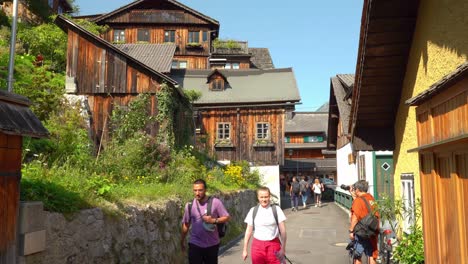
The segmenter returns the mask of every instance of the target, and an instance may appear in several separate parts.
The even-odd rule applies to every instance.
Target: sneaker
[[[315,207],[318,207],[317,203],[316,205],[315,203]]]

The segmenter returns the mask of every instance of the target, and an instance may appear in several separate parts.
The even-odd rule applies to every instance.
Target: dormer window
[[[221,78],[217,79],[214,79],[210,84],[210,86],[211,90],[216,91],[220,91],[224,90],[224,80]]]
[[[226,77],[216,69],[215,69],[212,74],[211,73],[208,77],[207,80],[209,84],[209,89],[212,91],[224,91],[228,83]]]

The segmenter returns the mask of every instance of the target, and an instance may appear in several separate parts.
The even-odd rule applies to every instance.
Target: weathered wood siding
[[[283,165],[284,159],[284,145],[283,141],[284,135],[284,109],[242,109],[238,110],[234,109],[229,110],[223,109],[215,109],[202,112],[203,133],[207,138],[206,146],[210,153],[215,155],[218,160],[230,160],[234,161],[245,160],[253,162],[259,165],[271,165],[278,164]],[[231,132],[230,137],[233,148],[221,148],[215,147],[217,132],[217,122],[229,122],[231,125]],[[263,147],[254,147],[256,134],[256,122],[268,122],[270,125],[270,136],[273,146]]]
[[[203,56],[208,57],[210,52],[210,38],[206,41],[202,41],[202,32],[204,31],[208,32],[208,37],[210,36],[209,31],[212,30],[207,27],[183,26],[164,26],[150,25],[152,26],[143,25],[143,26],[131,24],[126,26],[114,26],[109,32],[105,33],[102,37],[109,42],[113,42],[114,30],[115,29],[125,30],[125,43],[137,43],[137,35],[138,29],[148,29],[150,37],[149,43],[164,43],[164,34],[165,30],[175,30],[175,43],[177,46],[176,55],[186,55]],[[193,48],[187,47],[189,31],[199,31],[199,38],[201,46],[200,48]]]
[[[423,226],[425,246],[425,257],[426,263],[468,263],[468,203],[468,80],[463,80],[416,108],[417,117],[418,137],[419,146],[423,147],[433,143],[431,148],[424,148],[419,151],[423,221]]]
[[[152,94],[151,101],[151,106],[148,110],[151,115],[157,115],[157,102],[155,94],[161,87],[161,80],[154,77],[146,70],[141,68],[140,66],[127,60],[126,58],[112,50],[101,47],[80,36],[69,29],[68,42],[67,76],[74,77],[77,87],[77,94],[82,95],[87,95],[89,108],[91,113],[91,118],[92,138],[97,146],[108,140],[109,124],[113,109],[117,106],[126,106],[140,94],[144,93],[148,93]],[[184,122],[181,128],[175,128],[179,131],[184,131],[185,127],[191,127],[191,122]],[[158,130],[158,123],[153,127],[149,129],[152,135],[156,135]],[[173,99],[181,103],[182,97],[178,95]],[[182,135],[176,135],[176,141]],[[186,113],[180,112],[180,116]]]
[[[418,140],[419,146],[434,143],[468,134],[468,80],[461,81],[451,88],[451,94],[443,94],[422,105],[417,108]]]
[[[69,31],[67,57],[67,76],[74,77],[77,85],[78,94],[132,94],[147,92],[156,92],[160,87],[159,81],[150,77],[149,73],[137,66],[130,64],[125,57],[115,52],[96,45],[72,31]]]
[[[117,14],[100,23],[113,24],[117,24],[121,23],[125,24],[132,23],[142,23],[149,24],[147,23],[160,24],[186,24],[209,25],[206,21],[200,18],[188,13],[183,10],[162,10],[166,7],[162,6],[158,6],[159,9],[155,9],[153,3],[149,3],[146,7],[142,6],[138,7],[141,9],[135,9],[119,14]],[[174,9],[174,6],[167,5],[167,9]]]
[[[21,170],[21,166],[22,136],[17,136],[7,135],[0,132],[0,264],[4,264],[15,263],[16,249],[16,240],[17,218],[19,202],[19,189]]]
[[[208,58],[203,56],[182,56],[176,55],[178,56],[174,56],[174,60],[183,61],[187,61],[187,69],[207,69],[208,65]]]

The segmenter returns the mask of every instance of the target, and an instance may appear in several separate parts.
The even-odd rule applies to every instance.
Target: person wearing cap
[[[193,182],[194,199],[191,204],[187,203],[185,207],[184,214],[182,221],[181,249],[184,253],[186,249],[185,238],[191,226],[190,239],[188,245],[188,256],[189,264],[218,264],[218,255],[220,240],[217,230],[216,224],[228,222],[230,218],[229,214],[220,200],[214,197],[210,197],[206,195],[206,181],[199,179]],[[209,201],[210,198],[212,205],[211,212],[207,212]]]

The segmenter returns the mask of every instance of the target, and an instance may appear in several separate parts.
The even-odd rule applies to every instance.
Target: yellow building
[[[435,126],[428,126],[427,130],[417,129],[417,124],[426,121],[416,117],[416,108],[408,105],[406,101],[419,95],[430,88],[435,91],[434,84],[442,82],[462,64],[467,61],[468,49],[468,38],[465,33],[468,26],[468,2],[461,0],[428,0],[424,1],[408,0],[365,0],[364,3],[355,86],[350,124],[352,135],[352,142],[371,147],[376,146],[394,149],[394,192],[396,198],[404,198],[408,206],[414,203],[414,199],[421,198],[423,203],[423,217],[430,215],[432,219],[424,219],[426,263],[467,263],[467,230],[464,226],[468,218],[463,208],[468,206],[468,200],[461,190],[451,202],[443,200],[448,194],[439,196],[443,201],[428,205],[434,201],[430,196],[435,195],[426,191],[447,192],[451,189],[435,186],[421,193],[421,180],[434,181],[443,176],[437,173],[439,160],[434,157],[431,161],[433,172],[425,175],[422,179],[420,165],[421,150],[435,149],[431,144],[440,144],[436,136],[424,144],[418,142],[433,130]],[[448,105],[443,111],[451,122],[466,124],[468,116],[466,108],[467,96],[461,96],[459,105]],[[453,221],[445,221],[444,215],[453,215],[458,219],[457,226],[448,227]],[[457,187],[456,181],[462,184],[467,175],[453,174],[458,175],[453,184],[455,191],[463,187]],[[429,224],[433,231],[445,231],[433,236],[428,236]],[[459,166],[468,166],[466,160],[459,164],[449,163],[455,169]],[[466,136],[468,132],[462,129],[457,138]],[[428,118],[432,119],[437,114],[431,111]],[[429,208],[435,208],[433,214],[428,214]],[[453,235],[450,230],[459,227]],[[454,111],[461,111],[459,115],[453,115]],[[447,173],[447,177],[454,177],[451,173]],[[410,225],[406,220],[403,227]],[[445,96],[450,99],[450,92]]]

